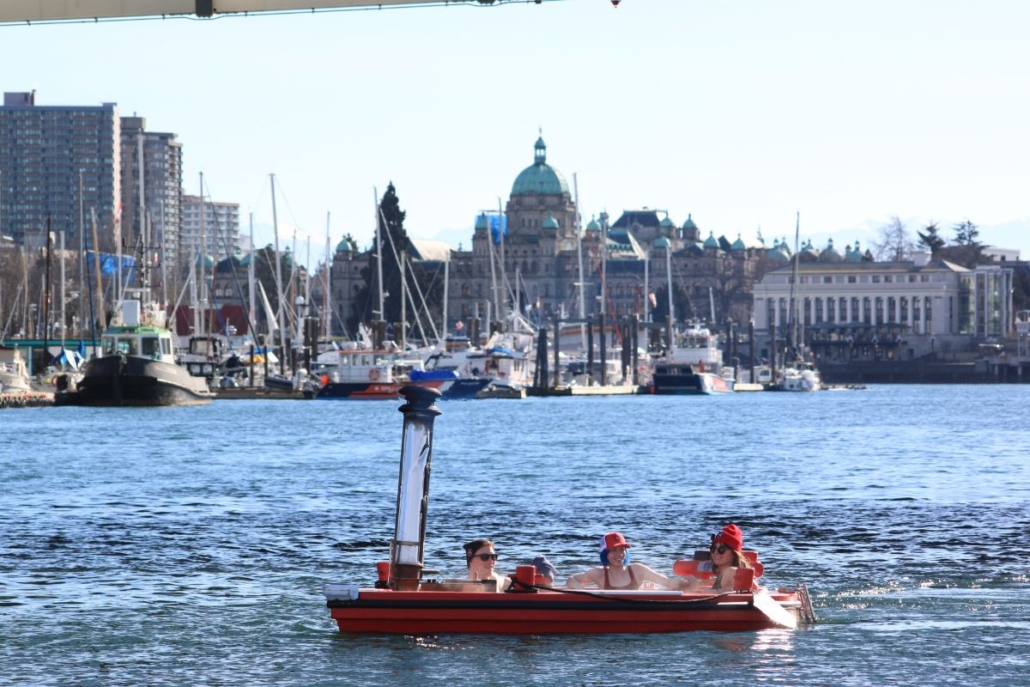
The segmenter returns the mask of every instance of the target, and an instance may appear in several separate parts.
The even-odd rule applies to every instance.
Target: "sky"
[[[333,247],[348,232],[366,249],[374,233],[375,194],[394,182],[410,237],[439,239],[469,249],[476,213],[506,203],[517,174],[533,163],[533,144],[542,131],[549,163],[577,188],[583,216],[649,207],[665,211],[680,225],[690,214],[704,235],[792,240],[799,212],[801,237],[822,248],[831,237],[839,248],[859,238],[865,246],[894,215],[913,232],[936,220],[950,240],[953,224],[969,219],[980,226],[980,241],[1030,253],[1030,90],[1025,86],[1030,59],[1030,4],[1024,0],[826,2],[822,0],[625,0],[614,10],[609,0],[563,0],[536,5],[460,6],[74,24],[0,25],[0,86],[5,91],[36,90],[38,105],[90,105],[117,101],[121,114],[145,116],[149,131],[174,132],[184,147],[184,191],[196,195],[204,172],[205,194],[217,201],[240,203],[242,232],[253,212],[258,246],[272,242],[271,173],[275,176],[280,241],[289,245],[296,234],[300,262],[322,260],[328,230]]]

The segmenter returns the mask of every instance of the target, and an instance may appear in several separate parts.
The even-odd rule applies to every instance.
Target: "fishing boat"
[[[766,388],[770,390],[796,392],[811,392],[821,390],[822,386],[820,374],[813,363],[800,360],[778,372],[775,380]]]
[[[28,393],[33,391],[30,378],[25,361],[18,348],[0,347],[0,387],[6,393]]]
[[[360,634],[398,634],[413,635],[455,633],[524,635],[529,634],[664,633],[698,630],[723,631],[752,631],[770,628],[793,628],[814,618],[805,587],[767,592],[753,586],[755,569],[740,570],[732,591],[593,591],[545,587],[533,566],[518,566],[508,591],[501,594],[497,580],[441,580],[423,579],[426,522],[434,420],[440,411],[434,404],[440,392],[410,385],[402,389],[404,422],[394,537],[390,543],[390,559],[377,564],[378,579],[371,588],[353,584],[326,584],[324,590],[327,605],[341,632]]]
[[[409,384],[435,389],[439,389],[447,382],[457,379],[459,375],[452,371],[440,370],[428,375],[419,376],[423,371],[422,359],[405,357],[396,345],[389,342],[381,348],[373,348],[372,343],[363,338],[363,343],[347,342],[337,349],[320,354],[317,359],[318,378],[319,382],[315,387],[305,390],[305,395],[310,398],[325,400],[390,400],[398,398],[402,388]]]
[[[141,300],[125,299],[101,339],[101,355],[85,362],[76,390],[67,392],[58,399],[61,403],[97,406],[162,406],[209,404],[213,397],[205,378],[191,376],[186,368],[176,364],[173,335],[164,325],[165,313],[151,306],[143,307]]]
[[[652,385],[655,394],[711,394],[733,392],[735,383],[735,369],[723,365],[723,358],[717,335],[697,321],[692,321],[686,330],[675,334],[673,345],[663,358],[655,363],[652,376]]]
[[[459,399],[513,397],[518,394],[525,398],[524,391],[531,381],[530,361],[524,351],[520,349],[518,337],[510,334],[495,333],[482,348],[471,346],[467,339],[449,339],[445,350],[432,352],[425,360],[425,371],[415,370],[410,373],[410,380],[420,382],[432,379],[444,379],[444,383],[439,389],[444,400]]]

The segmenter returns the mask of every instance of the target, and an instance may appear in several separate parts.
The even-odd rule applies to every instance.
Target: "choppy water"
[[[222,401],[201,408],[4,410],[0,422],[0,685],[216,685],[695,684],[713,679],[728,685],[1027,684],[1030,664],[1030,463],[1027,459],[1030,388],[994,386],[882,386],[861,393],[755,394],[705,398],[640,397],[444,403],[436,425],[426,563],[445,574],[462,575],[461,543],[476,536],[492,536],[507,568],[544,552],[564,576],[593,564],[599,535],[618,528],[634,543],[633,557],[664,571],[728,520],[743,526],[747,546],[761,551],[769,585],[808,581],[822,622],[811,629],[738,634],[694,633],[665,636],[360,638],[337,633],[320,596],[323,582],[371,582],[392,533],[402,417],[393,402]]]

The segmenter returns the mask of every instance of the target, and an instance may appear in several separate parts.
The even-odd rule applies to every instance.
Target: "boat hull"
[[[317,400],[395,400],[399,397],[401,388],[408,385],[412,385],[438,389],[443,385],[444,381],[428,381],[419,383],[375,382],[330,382],[320,387],[312,397]]]
[[[716,374],[707,372],[694,372],[690,365],[662,365],[656,367],[652,378],[652,382],[655,394],[669,395],[703,395],[733,392],[735,383]]]
[[[462,378],[456,380],[445,382],[440,388],[443,399],[454,400],[466,400],[475,399],[479,393],[489,385],[491,380],[488,378]]]
[[[755,606],[752,593],[734,593],[717,595],[668,592],[579,593],[567,591],[543,591],[532,593],[434,592],[421,591],[401,592],[384,589],[361,589],[356,599],[330,599],[327,604],[341,632],[358,633],[420,635],[453,633],[522,635],[533,634],[669,633],[704,630],[711,631],[752,631],[780,627],[771,617]],[[772,598],[795,618],[799,617],[800,605],[793,595],[777,594]]]
[[[78,382],[76,403],[91,406],[160,406],[197,405],[210,403],[213,397],[204,379],[191,376],[186,369],[174,364],[140,357],[114,355],[88,360],[84,366],[82,379]]]

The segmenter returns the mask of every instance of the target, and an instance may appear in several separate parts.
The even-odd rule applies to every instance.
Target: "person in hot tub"
[[[495,567],[498,555],[491,540],[487,539],[476,539],[463,545],[468,571],[468,579],[475,580],[482,580],[493,579],[498,581],[498,591],[506,591],[512,583],[511,579],[496,572]]]
[[[630,545],[619,531],[605,534],[601,542],[600,561],[602,565],[587,571],[570,576],[566,582],[566,586],[573,589],[580,589],[590,585],[602,590],[640,590],[645,583],[650,582],[672,590],[679,590],[683,585],[683,581],[667,577],[640,563],[630,562]]]

